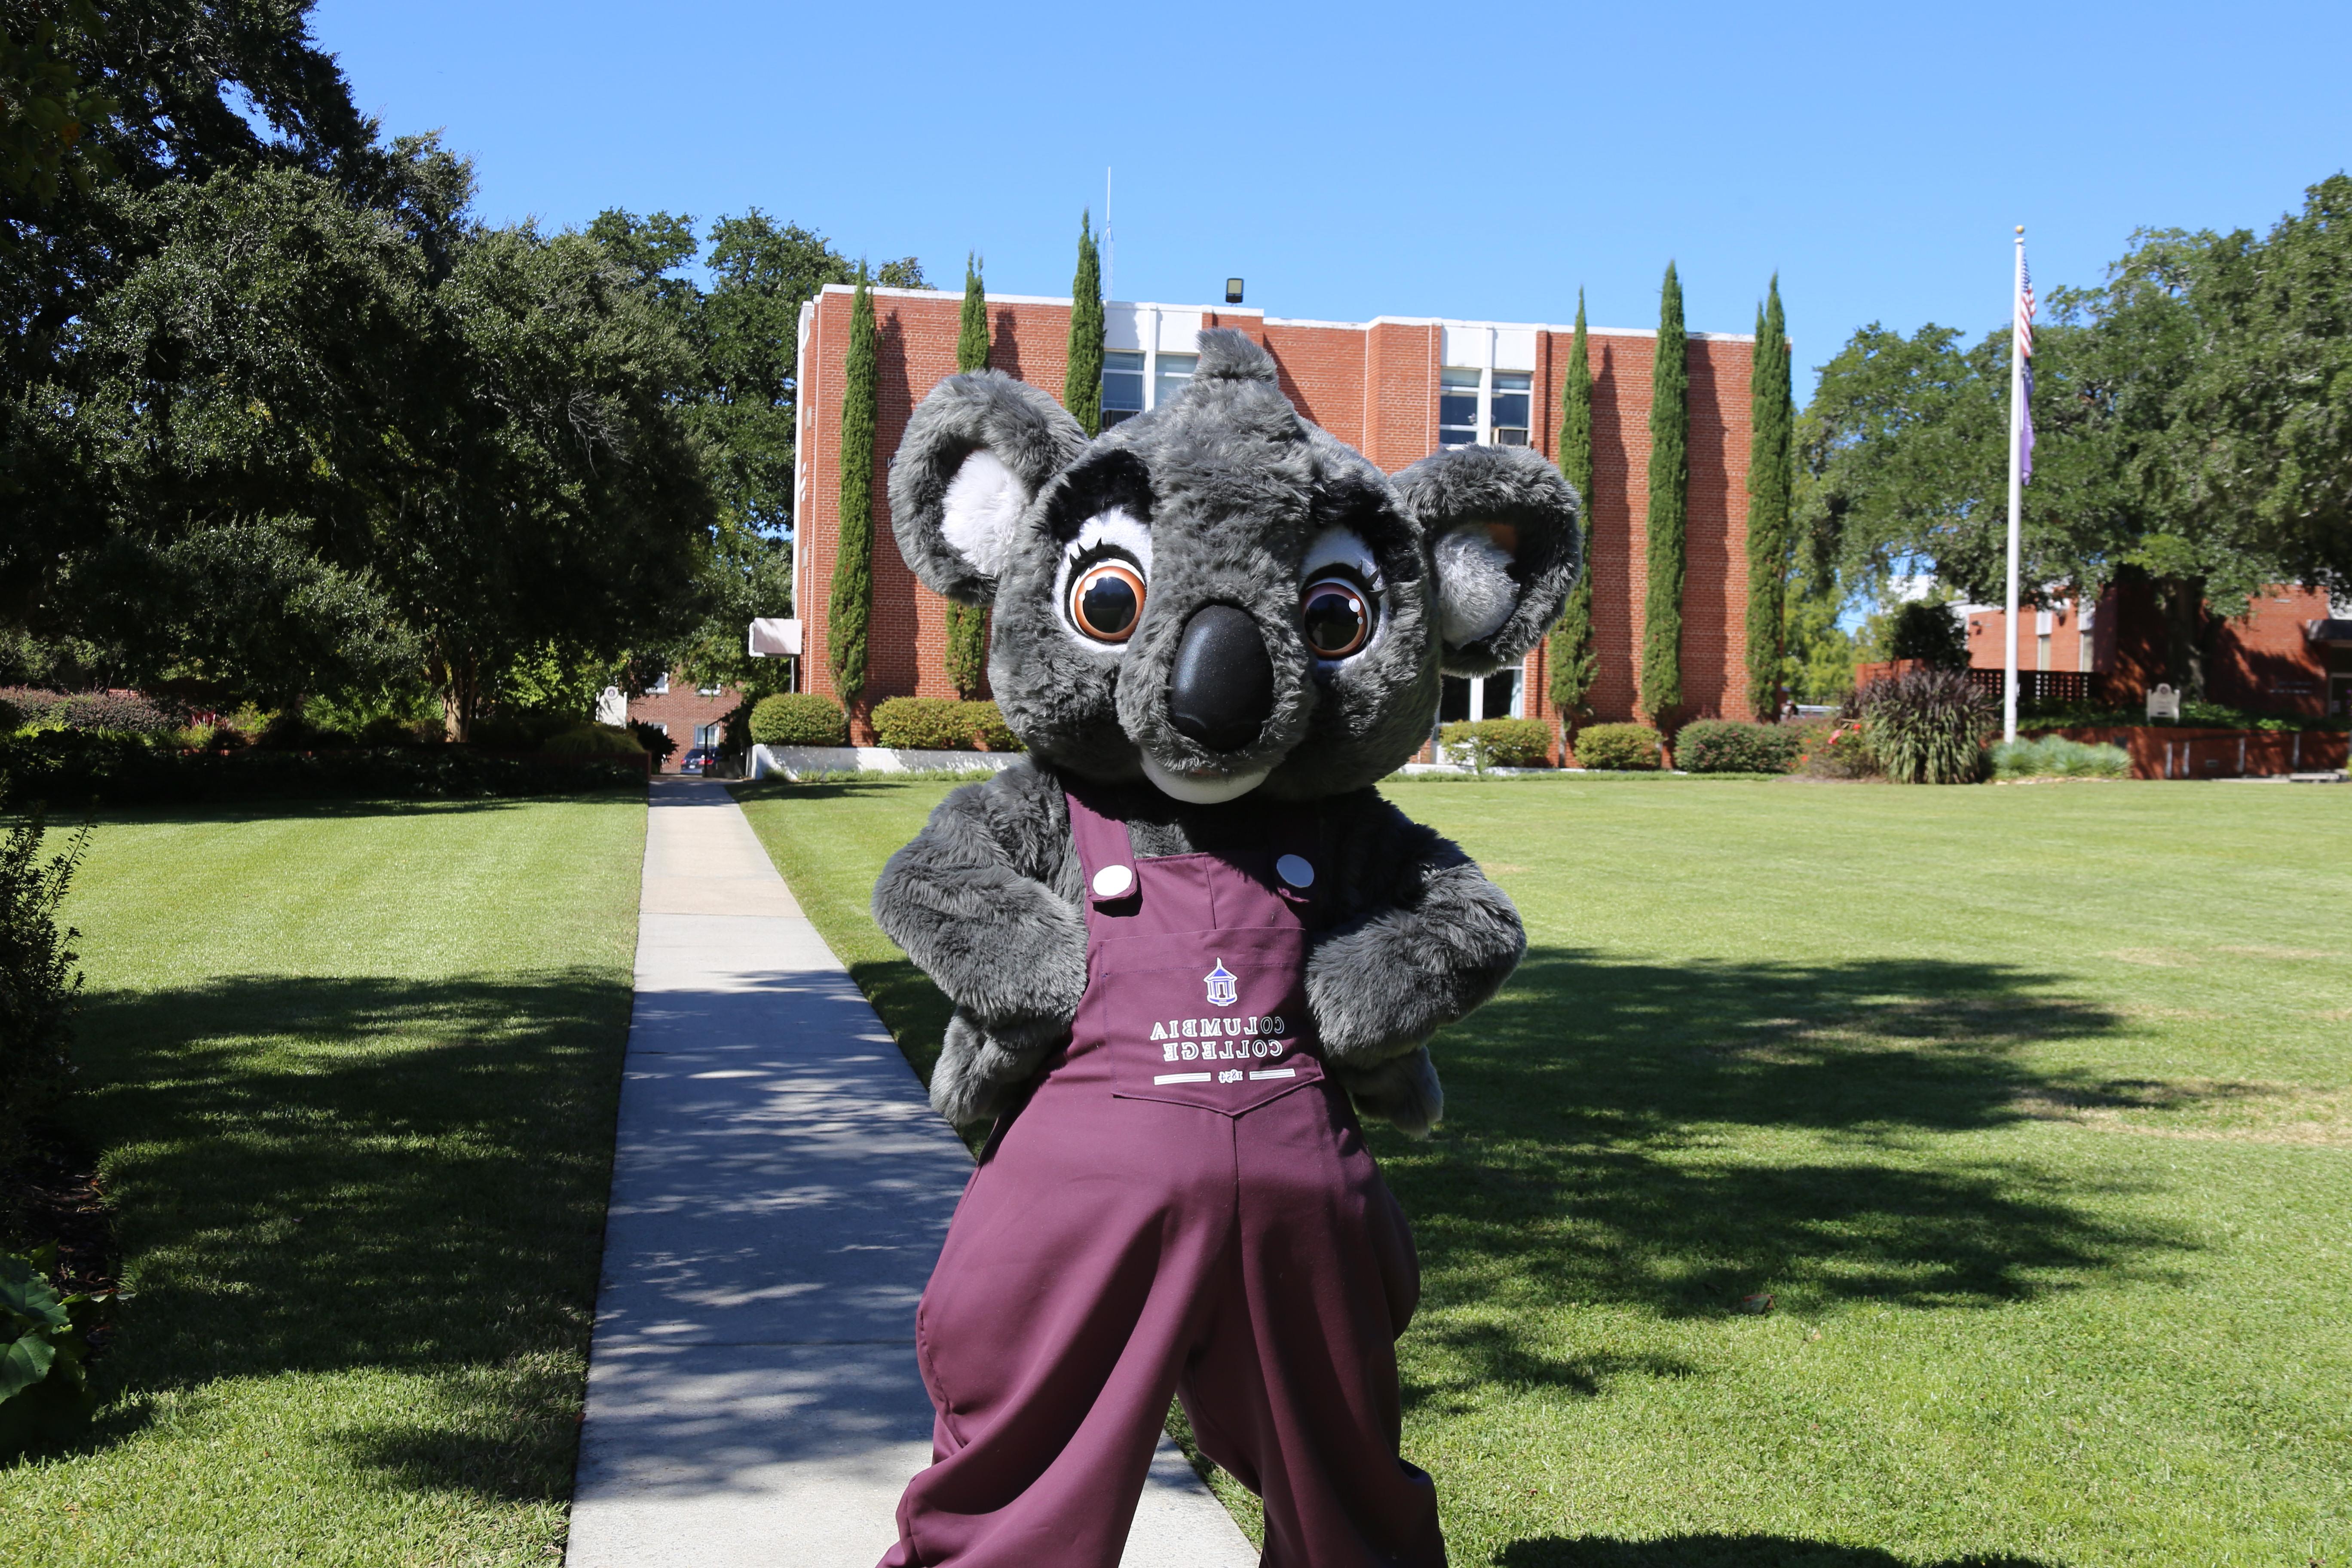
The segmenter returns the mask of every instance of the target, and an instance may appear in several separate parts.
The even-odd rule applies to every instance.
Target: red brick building
[[[660,766],[677,772],[689,750],[698,745],[716,749],[723,740],[724,717],[740,703],[740,694],[729,687],[698,687],[673,673],[661,678],[654,689],[628,700],[627,711],[631,722],[648,722],[658,726],[676,745],[676,750]]]
[[[1193,369],[1196,332],[1208,326],[1239,328],[1276,358],[1284,391],[1302,414],[1391,473],[1447,445],[1528,444],[1555,458],[1559,394],[1572,336],[1570,327],[1384,317],[1359,323],[1281,319],[1243,307],[1107,303],[1106,421],[1145,411],[1178,392]],[[1690,474],[1683,644],[1685,716],[1752,717],[1745,700],[1746,505],[1752,335],[1691,332],[1687,347]],[[1654,332],[1591,329],[1595,480],[1589,518],[1600,672],[1591,702],[1601,719],[1633,718],[1645,574],[1648,431]],[[803,622],[801,689],[832,693],[824,619],[838,539],[840,419],[853,290],[835,284],[803,307],[800,321],[794,605]],[[881,482],[877,484],[866,703],[895,695],[953,696],[944,671],[944,601],[922,588],[896,552]],[[875,289],[880,353],[877,453],[894,453],[914,405],[954,369],[961,298],[951,292]],[[990,295],[991,364],[1058,397],[1065,379],[1069,300]],[[1538,647],[1521,668],[1476,683],[1448,682],[1446,717],[1547,717],[1545,653]]]
[[[2216,630],[2206,671],[2209,700],[2251,711],[2308,716],[2352,716],[2352,603],[2331,604],[2326,593],[2278,585],[2262,592],[2241,615],[2224,615]],[[2017,668],[2021,671],[2080,672],[2096,679],[2096,700],[2137,707],[2166,676],[2168,628],[2162,606],[2148,584],[2111,585],[2094,604],[2073,598],[2049,610],[2021,610]],[[2000,606],[1962,606],[1972,668],[2005,668],[2007,618]]]

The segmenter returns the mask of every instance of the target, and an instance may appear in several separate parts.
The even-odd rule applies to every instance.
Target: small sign
[[[771,617],[753,619],[749,626],[747,651],[750,657],[798,657],[802,651],[802,622],[795,618]]]
[[[2163,718],[2178,721],[2180,716],[2180,695],[2168,684],[2159,684],[2149,692],[2147,701],[2147,715],[2150,722]]]

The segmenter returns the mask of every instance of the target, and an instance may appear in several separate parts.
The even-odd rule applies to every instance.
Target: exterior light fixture
[[[1230,277],[1225,281],[1225,289],[1224,300],[1227,304],[1238,305],[1244,301],[1244,279],[1236,277]]]

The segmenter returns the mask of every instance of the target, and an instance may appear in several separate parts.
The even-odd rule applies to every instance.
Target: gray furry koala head
[[[1213,804],[1262,788],[1272,797],[1306,800],[1360,788],[1402,765],[1430,734],[1444,674],[1482,675],[1521,658],[1558,612],[1580,567],[1579,498],[1550,464],[1528,447],[1473,447],[1439,453],[1391,477],[1298,415],[1278,388],[1272,357],[1237,331],[1202,331],[1197,373],[1181,397],[1090,440],[1047,395],[994,371],[949,377],[917,409],[892,463],[888,495],[900,552],[927,586],[968,604],[994,605],[990,680],[1007,721],[1039,760],[1104,783],[1146,778],[1179,800]]]

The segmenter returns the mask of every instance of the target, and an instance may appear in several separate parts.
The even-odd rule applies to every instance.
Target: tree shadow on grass
[[[1918,1565],[1884,1551],[1781,1536],[1703,1534],[1634,1541],[1592,1536],[1574,1538],[1549,1537],[1515,1542],[1505,1547],[1496,1560],[1505,1568],[2053,1568],[2043,1560],[2007,1554],[1972,1554]]]
[[[2111,1033],[2116,1016],[2061,994],[2053,977],[1979,963],[1868,960],[1824,965],[1629,963],[1558,950],[1534,951],[1501,997],[1436,1043],[1448,1096],[1448,1127],[1428,1144],[1376,1134],[1385,1171],[1416,1225],[1430,1306],[1467,1308],[1415,1329],[1461,1358],[1469,1376],[1589,1388],[1598,1376],[1570,1362],[1553,1370],[1477,1309],[1493,1306],[1515,1325],[1534,1312],[1581,1303],[1637,1305],[1664,1316],[1721,1315],[1750,1293],[1773,1291],[1780,1310],[1822,1310],[1848,1301],[1989,1308],[2114,1273],[2153,1275],[2188,1237],[2131,1215],[2132,1180],[1943,1140],[2017,1122],[2029,1101],[2095,1092],[2095,1086],[2031,1067],[2024,1047]]]
[[[199,986],[94,995],[82,1020],[80,1131],[100,1150],[129,1289],[102,1380],[130,1393],[90,1435],[99,1445],[117,1440],[144,1421],[144,1393],[195,1389],[215,1379],[369,1366],[425,1373],[458,1390],[478,1373],[502,1388],[538,1357],[568,1364],[565,1415],[551,1436],[518,1415],[488,1423],[478,1439],[421,1410],[415,1433],[373,1432],[362,1444],[394,1468],[440,1468],[453,1475],[550,1473],[546,1455],[520,1468],[481,1446],[569,1450],[594,1293],[631,993],[625,976],[576,968],[459,978],[226,976]],[[545,1389],[519,1387],[481,1398],[544,1407]]]

